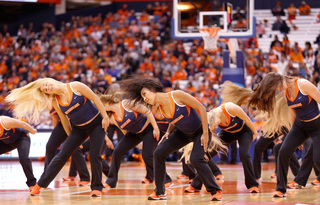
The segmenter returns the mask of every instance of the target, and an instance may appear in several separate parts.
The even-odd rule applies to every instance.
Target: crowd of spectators
[[[21,25],[18,30],[16,36],[11,36],[4,27],[0,37],[0,106],[3,114],[7,109],[4,99],[10,90],[24,85],[38,78],[49,77],[54,78],[63,82],[76,81],[83,82],[96,92],[104,92],[110,84],[133,75],[158,78],[167,92],[173,89],[183,89],[196,97],[209,109],[218,105],[219,101],[219,94],[217,90],[221,82],[221,74],[223,62],[222,57],[222,50],[227,49],[226,42],[219,42],[220,49],[214,53],[204,50],[202,40],[196,39],[192,40],[192,46],[187,52],[183,45],[184,41],[171,39],[171,21],[172,9],[170,4],[155,2],[154,5],[150,4],[138,15],[134,10],[130,10],[125,3],[116,13],[109,12],[103,17],[100,13],[95,16],[73,16],[70,22],[62,22],[59,28],[47,23],[43,24],[41,32],[36,33],[32,22],[27,26]],[[296,45],[291,48],[289,39],[275,39],[268,54],[262,53],[256,38],[238,39],[239,47],[245,52],[245,69],[247,73],[247,86],[251,87],[258,83],[266,73],[273,71],[291,75],[297,75],[307,78],[316,84],[319,82],[320,46],[314,50],[308,41],[303,49]],[[260,22],[257,27],[257,33],[258,37],[266,33],[262,26],[266,25]],[[42,126],[46,128],[51,126],[45,115]]]

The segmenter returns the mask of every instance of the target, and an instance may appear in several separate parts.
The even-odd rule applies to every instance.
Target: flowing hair
[[[240,106],[249,98],[250,98],[253,93],[254,92],[250,89],[239,86],[235,84],[230,81],[225,81],[221,86],[221,95],[222,103],[227,102],[232,102],[237,105]]]
[[[113,94],[98,94],[98,96],[100,99],[102,103],[103,104],[113,104],[120,103],[122,100],[122,93],[118,92],[114,92]],[[112,112],[111,111],[107,111],[107,114],[110,118],[112,114]]]
[[[211,156],[211,153],[215,152],[219,153],[220,151],[225,154],[229,153],[228,152],[228,147],[224,144],[223,143],[219,137],[218,139],[216,132],[212,133],[210,143],[209,143],[207,152],[206,152],[204,157],[206,162],[209,162],[213,156]],[[189,164],[190,164],[190,158],[193,147],[193,141],[182,148],[180,151],[184,152],[183,153],[180,159],[182,159],[184,158],[186,163]],[[209,112],[207,113],[208,123],[210,124],[216,120],[216,117],[214,112]]]
[[[132,79],[127,79],[120,82],[121,89],[125,92],[124,98],[128,99],[128,100],[133,102],[133,106],[134,105],[138,103],[143,104],[149,107],[151,106],[146,103],[145,103],[141,95],[141,91],[144,87],[154,92],[163,92],[163,87],[159,81],[153,78],[130,78]]]
[[[276,102],[273,111],[268,115],[268,119],[261,129],[262,133],[263,133],[264,137],[268,138],[273,136],[273,135],[277,133],[281,133],[283,130],[283,128],[290,130],[291,126],[292,126],[291,122],[291,118],[292,118],[290,109],[287,103],[286,99],[282,94],[278,94],[276,97]]]
[[[58,83],[62,83],[51,78],[42,78],[44,79],[39,79],[24,86],[13,90],[10,93],[4,100],[12,106],[14,115],[19,119],[26,118],[28,122],[37,123],[40,117],[41,112],[45,110],[49,110],[52,106],[52,100],[54,96],[45,93],[40,90],[41,86],[48,82]]]
[[[250,99],[249,100],[249,105],[247,106],[252,106],[257,108],[258,110],[270,113],[272,113],[275,106],[276,100],[277,91],[282,87],[284,81],[288,82],[289,79],[294,79],[291,77],[283,76],[277,73],[271,72],[265,76],[259,84],[255,87],[253,91],[254,91]]]

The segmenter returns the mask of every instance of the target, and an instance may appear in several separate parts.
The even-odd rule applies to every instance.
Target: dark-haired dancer
[[[148,200],[166,200],[167,198],[165,190],[165,174],[166,172],[165,161],[169,154],[179,150],[190,142],[194,143],[190,158],[190,162],[196,170],[204,184],[208,192],[212,193],[212,200],[222,200],[222,191],[215,181],[214,177],[204,157],[208,147],[210,133],[208,127],[208,123],[205,109],[202,104],[190,95],[182,91],[173,91],[169,93],[164,93],[161,85],[156,79],[145,78],[143,79],[138,78],[134,79],[130,79],[122,82],[122,89],[127,93],[127,97],[135,102],[140,103],[146,102],[147,104],[152,105],[159,104],[160,110],[163,115],[170,123],[167,131],[154,152],[154,159],[155,181],[156,187],[153,193],[149,196]],[[219,145],[223,147],[222,143],[216,139],[214,150]],[[197,113],[198,110],[200,114]]]
[[[165,119],[161,112],[158,104],[157,104],[153,106],[152,107],[152,112],[154,116],[160,131],[160,140],[164,134],[165,135],[166,132],[169,126],[169,122]],[[195,169],[190,164],[186,164],[184,158],[181,159],[183,153],[183,152],[178,151],[178,158],[182,160],[181,161],[182,163],[182,168],[183,170],[179,176],[176,177],[179,179],[189,179],[189,183],[191,183],[193,179],[196,175]]]
[[[256,88],[249,102],[249,105],[257,106],[257,109],[271,113],[275,107],[276,97],[278,93],[283,92],[287,100],[287,105],[291,108],[293,117],[292,122],[294,121],[292,127],[282,145],[279,152],[277,176],[277,186],[276,191],[273,196],[276,197],[284,197],[286,192],[287,180],[287,176],[289,165],[289,161],[294,151],[310,137],[312,139],[314,146],[320,145],[320,112],[317,104],[320,103],[320,91],[310,82],[308,80],[295,78],[290,77],[271,72],[266,75]],[[314,149],[313,154],[314,162],[318,168],[320,165],[320,149]]]

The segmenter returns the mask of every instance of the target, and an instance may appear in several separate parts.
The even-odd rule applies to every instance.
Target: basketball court
[[[219,165],[225,177],[223,181],[218,181],[219,186],[223,188],[223,201],[219,202],[210,201],[211,197],[203,186],[200,193],[184,193],[184,189],[188,186],[188,180],[176,180],[182,169],[181,163],[167,163],[167,170],[174,182],[174,186],[167,190],[168,199],[165,201],[148,201],[147,196],[152,193],[155,184],[141,184],[141,180],[144,178],[145,172],[144,164],[140,162],[124,162],[120,170],[119,177],[119,182],[116,188],[112,189],[104,189],[101,198],[94,198],[90,197],[91,190],[89,186],[79,187],[78,181],[64,182],[61,177],[67,176],[70,164],[68,162],[49,186],[49,189],[42,190],[40,196],[30,197],[27,187],[25,183],[26,180],[21,167],[19,163],[15,161],[8,161],[6,162],[1,162],[0,168],[1,176],[0,192],[1,204],[20,204],[18,205],[31,204],[35,205],[42,204],[50,205],[53,204],[61,204],[65,205],[72,204],[86,205],[93,204],[160,204],[219,204],[242,205],[253,205],[258,204],[265,205],[274,204],[285,205],[320,204],[320,186],[314,186],[309,183],[315,178],[313,172],[308,182],[306,188],[298,190],[288,190],[286,198],[271,198],[276,186],[276,181],[270,177],[274,170],[274,162],[262,163],[262,180],[258,183],[261,193],[257,194],[250,194],[244,184],[244,178],[243,169],[241,163],[234,165]],[[33,162],[34,174],[38,180],[43,171],[44,162]],[[289,171],[289,181],[292,180],[292,175]],[[89,162],[87,167],[91,168]],[[102,177],[105,181],[105,176]]]
[[[116,188],[102,190],[102,198],[92,198],[90,186],[78,187],[78,181],[65,182],[61,179],[68,174],[70,163],[68,162],[47,189],[42,190],[40,196],[30,197],[27,185],[25,183],[26,179],[22,169],[18,161],[2,161],[0,165],[1,178],[0,191],[1,204],[17,204],[21,205],[28,204],[36,205],[41,204],[51,205],[52,204],[61,204],[65,205],[72,204],[84,205],[95,204],[135,204],[139,205],[144,204],[155,204],[159,205],[172,204],[218,204],[241,205],[269,205],[273,204],[286,205],[320,204],[320,186],[314,186],[309,183],[316,178],[313,171],[306,187],[298,190],[288,190],[286,198],[274,198],[272,197],[276,187],[276,179],[269,178],[274,173],[275,166],[274,162],[262,163],[262,178],[259,182],[260,194],[251,194],[245,186],[243,168],[241,163],[234,165],[218,165],[224,176],[224,180],[218,182],[219,186],[223,188],[223,200],[218,202],[210,201],[211,195],[202,187],[201,193],[185,193],[184,190],[188,185],[188,180],[178,180],[177,177],[180,173],[182,169],[181,163],[167,163],[167,172],[173,178],[174,186],[167,190],[168,199],[161,201],[147,201],[148,195],[152,194],[155,184],[142,184],[141,181],[145,175],[145,165],[141,162],[123,162],[119,174],[119,182]],[[254,0],[243,0],[223,1],[223,10],[217,9],[212,0],[173,0],[174,8],[172,22],[172,37],[175,39],[193,39],[208,38],[209,43],[218,43],[218,38],[230,40],[240,38],[247,38],[255,36]],[[33,164],[34,174],[39,180],[44,168],[44,162],[34,161]],[[232,57],[236,52],[237,48],[234,43],[230,43],[229,48]],[[289,171],[288,182],[293,179],[293,175]],[[228,72],[232,74],[233,71],[227,65]],[[219,28],[214,33],[211,28]],[[91,165],[87,163],[89,170]],[[104,182],[107,178],[103,176]],[[239,15],[234,15],[239,11]],[[239,21],[243,21],[240,26]],[[204,29],[202,33],[200,29]]]

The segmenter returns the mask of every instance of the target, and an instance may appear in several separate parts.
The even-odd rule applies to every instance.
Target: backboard
[[[254,7],[254,0],[174,0],[173,5],[172,32],[172,37],[178,39],[185,39],[202,38],[198,28],[209,27],[221,27],[220,38],[246,38],[255,36],[255,20],[253,15]]]

